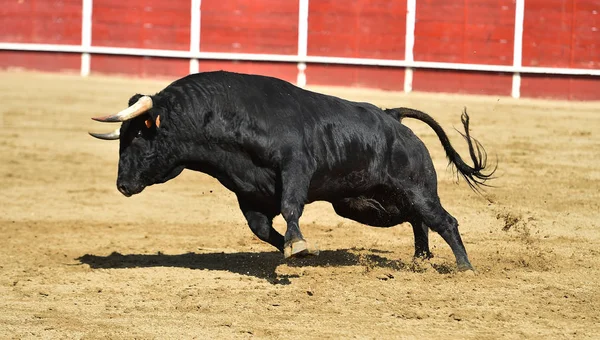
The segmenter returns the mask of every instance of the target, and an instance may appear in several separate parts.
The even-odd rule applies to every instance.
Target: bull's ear
[[[147,112],[148,117],[149,115],[149,120],[151,124],[157,128],[160,128],[162,123],[164,122],[165,113],[163,109],[159,106],[153,108],[153,110]]]
[[[159,115],[157,116],[156,116],[155,120],[150,119],[146,119],[145,122],[146,127],[149,128],[150,128],[155,125],[158,129],[160,126],[160,115]]]
[[[131,106],[137,102],[143,95],[141,94],[136,94],[130,98],[128,102],[128,106]]]

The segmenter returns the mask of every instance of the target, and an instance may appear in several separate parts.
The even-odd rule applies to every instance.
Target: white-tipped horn
[[[137,102],[125,109],[118,113],[114,115],[105,116],[101,117],[96,117],[91,119],[102,122],[121,122],[129,120],[138,116],[151,109],[153,105],[152,98],[148,96],[142,96]]]
[[[120,128],[117,128],[117,129],[111,132],[107,133],[97,133],[89,132],[90,135],[96,138],[104,140],[114,140],[119,139],[120,135]]]

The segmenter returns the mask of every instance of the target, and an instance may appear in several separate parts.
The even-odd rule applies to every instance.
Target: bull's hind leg
[[[425,225],[438,233],[446,242],[451,248],[456,259],[457,265],[459,271],[474,270],[468,258],[467,253],[458,230],[458,221],[446,211],[442,206],[437,195],[424,195],[423,190],[420,189],[410,195],[411,202],[414,202],[414,208],[416,212],[420,217]]]
[[[429,236],[428,238],[429,229],[419,216],[414,218],[410,220],[412,226],[414,235],[414,245],[415,249],[414,258],[420,258],[429,259],[433,257],[433,255],[430,251],[429,244]]]
[[[251,203],[239,198],[239,204],[242,211],[247,220],[249,226],[252,231],[259,239],[272,245],[282,253],[284,249],[284,236],[272,227],[272,221],[275,214],[268,214],[264,212],[258,211],[252,207]]]

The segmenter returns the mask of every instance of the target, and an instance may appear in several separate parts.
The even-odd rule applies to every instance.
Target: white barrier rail
[[[381,59],[333,57],[323,56],[309,56],[266,54],[211,52],[149,49],[93,46],[86,47],[79,45],[38,44],[20,43],[0,43],[0,50],[81,53],[138,56],[192,59],[253,61],[270,62],[312,63],[366,66],[377,66],[434,69],[489,72],[537,74],[564,75],[591,76],[600,76],[600,69],[561,68],[545,67],[534,67],[506,65],[473,64],[417,61]]]

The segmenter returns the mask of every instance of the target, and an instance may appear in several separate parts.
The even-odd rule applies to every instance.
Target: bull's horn
[[[95,117],[91,119],[102,122],[121,122],[129,120],[138,116],[151,109],[153,105],[152,98],[148,96],[142,96],[137,102],[129,107],[118,113],[114,115],[99,117]]]
[[[104,140],[114,140],[119,139],[120,133],[120,128],[108,133],[97,133],[89,132],[90,135],[96,138]]]

